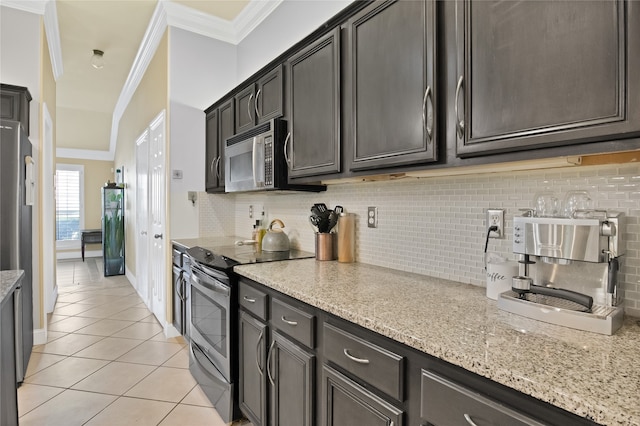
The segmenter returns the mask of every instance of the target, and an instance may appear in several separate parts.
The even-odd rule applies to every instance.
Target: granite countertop
[[[363,264],[345,264],[306,259],[253,265],[241,265],[234,268],[237,273],[290,296],[448,362],[581,416],[606,425],[640,425],[640,319],[626,318],[623,327],[613,336],[595,334],[544,323],[499,310],[496,302],[485,297],[485,288]]]
[[[8,295],[12,294],[18,282],[22,277],[24,275],[24,271],[20,270],[5,270],[0,272],[1,281],[0,286],[0,303],[4,303],[5,299]]]

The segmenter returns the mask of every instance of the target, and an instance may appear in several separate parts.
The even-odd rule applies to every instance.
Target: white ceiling
[[[109,151],[114,109],[126,82],[148,26],[159,0],[56,0],[63,73],[57,81],[56,133],[57,147],[79,150]],[[248,0],[209,1],[201,0],[161,0],[165,3],[178,3],[206,14],[232,22],[248,4]],[[104,68],[94,69],[89,62],[94,48],[104,51]]]

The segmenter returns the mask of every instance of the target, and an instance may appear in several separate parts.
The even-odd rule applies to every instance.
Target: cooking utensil
[[[322,213],[325,213],[328,209],[326,205],[323,203],[317,203],[313,205]]]
[[[342,206],[338,205],[336,205],[335,209],[334,207],[334,212],[339,215],[341,212],[342,214],[344,210]]]
[[[290,242],[287,234],[281,229],[285,227],[284,223],[278,219],[273,219],[270,223],[266,233],[263,238],[262,243],[262,251],[272,252],[289,251],[290,249]],[[277,224],[281,228],[273,228]]]
[[[334,211],[330,211],[329,219],[328,222],[327,231],[325,232],[330,232],[336,225],[338,221],[339,214]]]

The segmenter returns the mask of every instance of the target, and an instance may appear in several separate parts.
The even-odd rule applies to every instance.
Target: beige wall
[[[168,36],[166,32],[143,78],[120,121],[115,156],[115,165],[124,166],[124,180],[128,194],[125,205],[125,238],[126,266],[133,275],[135,275],[135,218],[136,165],[135,152],[135,142],[156,116],[163,110],[168,109]],[[168,146],[168,136],[165,141]]]
[[[110,161],[105,161],[63,158],[58,157],[55,164],[65,164],[84,165],[84,229],[101,228],[101,189],[108,180],[114,181],[114,163]]]

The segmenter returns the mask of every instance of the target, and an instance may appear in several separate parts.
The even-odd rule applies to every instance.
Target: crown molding
[[[282,0],[251,0],[234,20],[233,24],[236,34],[236,44],[240,43],[245,37],[249,34],[269,15],[284,1]]]
[[[113,113],[109,152],[112,160],[114,159],[118,132],[119,122],[143,77],[159,45],[167,27],[167,16],[163,1],[159,1],[155,9],[135,58],[133,64],[115,107]]]
[[[110,161],[114,160],[112,153],[108,151],[90,150],[83,149],[61,148],[56,148],[56,158],[63,158],[80,159],[89,160]]]
[[[46,39],[48,44],[54,79],[57,81],[63,73],[63,69],[62,52],[56,5],[55,0],[46,1],[44,12],[44,23],[46,35]]]
[[[124,86],[114,109],[112,121],[109,152],[111,156],[110,160],[114,160],[118,132],[119,122],[143,77],[153,57],[167,27],[171,26],[233,44],[237,44],[262,22],[284,0],[252,0],[233,21],[227,21],[195,10],[168,0],[159,0]]]
[[[237,44],[237,35],[233,23],[229,21],[204,13],[178,3],[164,0],[163,4],[167,14],[167,22],[169,26],[178,28],[205,36],[211,38],[217,39],[228,43]]]

